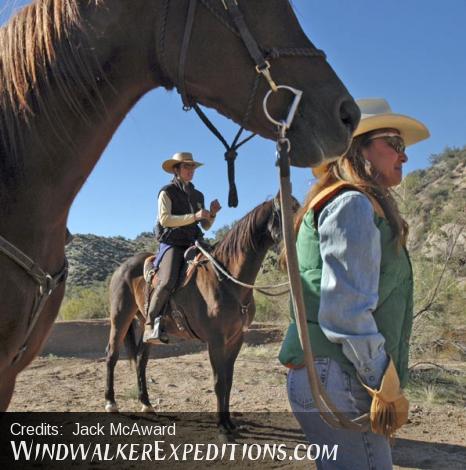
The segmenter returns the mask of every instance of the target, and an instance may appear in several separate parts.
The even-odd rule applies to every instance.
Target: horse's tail
[[[124,339],[124,341],[128,357],[132,366],[136,367],[136,360],[141,343],[142,337],[137,341],[136,329],[135,326],[136,320],[133,320],[130,325]]]

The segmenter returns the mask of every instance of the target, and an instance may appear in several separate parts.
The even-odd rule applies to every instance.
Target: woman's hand
[[[218,211],[219,212],[221,208],[221,206],[218,200],[216,199],[212,201],[210,205],[210,215],[211,217],[215,217]]]
[[[379,389],[373,389],[364,384],[362,385],[365,387],[372,399],[370,414],[371,426],[373,432],[379,434],[384,435],[388,438],[394,435],[395,431],[405,424],[408,420],[409,402],[404,395],[400,387],[400,383],[396,369],[392,359],[391,358],[389,364],[385,372]]]
[[[196,221],[200,221],[205,219],[209,219],[211,217],[210,212],[204,209],[201,209],[195,213],[195,219]]]

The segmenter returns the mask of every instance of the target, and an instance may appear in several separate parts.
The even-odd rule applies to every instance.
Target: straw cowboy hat
[[[361,111],[361,119],[353,137],[378,129],[391,128],[397,129],[403,139],[406,147],[428,138],[430,134],[426,126],[416,119],[404,115],[393,113],[387,101],[381,97],[376,99],[362,99],[356,101]]]
[[[193,155],[189,152],[180,152],[175,154],[169,159],[164,161],[162,165],[163,170],[164,170],[168,173],[174,173],[174,166],[181,163],[187,163],[194,164],[197,169],[204,164],[193,160]]]
[[[382,98],[370,98],[366,99],[355,100],[361,111],[361,119],[359,124],[352,137],[355,137],[379,129],[389,128],[398,130],[407,147],[428,138],[430,134],[426,126],[419,121],[415,119],[405,115],[393,113],[387,101]],[[325,163],[312,169],[315,177],[319,177],[324,171],[327,164]]]

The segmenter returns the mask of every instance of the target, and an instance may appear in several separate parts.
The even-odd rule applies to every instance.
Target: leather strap
[[[6,255],[18,265],[24,269],[39,285],[45,285],[46,281],[47,275],[33,260],[12,244],[7,240],[0,235],[0,251]]]
[[[228,143],[197,103],[193,103],[191,97],[188,96],[185,84],[185,69],[188,52],[194,21],[197,3],[197,0],[190,0],[189,3],[178,68],[178,90],[181,96],[183,104],[183,108],[186,112],[193,108],[197,114],[206,126],[220,141],[224,146],[226,151],[224,155],[227,162],[229,189],[228,203],[229,207],[237,207],[238,203],[238,198],[235,180],[234,162],[237,156],[237,149],[255,136],[255,134],[251,134],[240,142],[238,142],[244,127],[240,128],[232,143]],[[249,117],[249,112],[247,111],[244,119],[243,126]],[[243,29],[247,28],[243,19]],[[256,44],[256,49],[260,52],[257,46]]]
[[[307,319],[303,296],[301,279],[299,273],[296,246],[296,236],[294,232],[291,207],[291,185],[289,177],[289,149],[278,141],[278,153],[280,173],[280,189],[283,224],[283,235],[286,254],[288,274],[291,288],[291,295],[298,331],[304,354],[304,359],[313,398],[322,418],[330,427],[348,429],[359,431],[366,431],[369,427],[369,414],[364,414],[352,420],[337,409],[329,397],[318,376],[314,364],[314,360],[307,327]]]
[[[238,203],[237,189],[236,189],[234,164],[238,154],[237,150],[243,145],[253,138],[256,134],[252,133],[240,141],[240,138],[245,127],[240,127],[236,135],[231,144],[230,145],[202,110],[196,102],[192,107],[205,125],[217,138],[221,142],[225,148],[224,158],[227,162],[227,166],[229,186],[229,192],[228,203],[229,207],[237,207]],[[249,117],[249,113],[246,114],[245,119],[246,121]]]
[[[12,365],[20,359],[27,348],[27,342],[39,318],[45,304],[55,288],[62,282],[66,280],[68,273],[68,262],[65,256],[63,267],[57,274],[51,275],[42,270],[32,259],[2,236],[0,236],[0,252],[7,256],[19,266],[38,284],[39,288],[30,315],[28,327],[23,344],[19,351],[13,359]]]
[[[385,218],[385,214],[381,206],[376,199],[361,188],[354,184],[343,181],[339,181],[324,189],[313,198],[310,204],[309,208],[313,210],[315,215],[318,215],[328,202],[345,189],[358,191],[365,195],[370,201],[376,214],[380,217]]]
[[[252,89],[246,111],[241,123],[242,127],[231,144],[228,144],[221,134],[195,101],[187,93],[185,81],[185,74],[186,64],[198,0],[189,0],[188,10],[186,18],[185,28],[182,41],[177,76],[177,88],[181,96],[184,110],[194,109],[200,118],[212,133],[219,139],[226,149],[224,155],[227,162],[229,186],[229,192],[228,203],[229,207],[235,207],[239,204],[235,180],[234,162],[237,156],[237,149],[255,136],[255,134],[251,134],[240,142],[238,141],[243,129],[247,125],[259,84],[261,75],[263,75],[273,90],[277,91],[277,86],[272,79],[269,69],[270,65],[267,58],[274,59],[281,57],[301,56],[326,58],[324,52],[314,48],[290,48],[284,49],[274,48],[264,54],[251,33],[236,0],[222,0],[224,6],[233,22],[235,27],[228,21],[210,4],[209,0],[199,0],[209,11],[233,33],[241,38],[256,66],[257,76]],[[160,44],[161,64],[162,69],[166,70],[163,63],[165,36],[168,19],[169,0],[165,0],[164,13],[162,24]]]
[[[236,0],[224,0],[224,4],[234,22],[249,53],[259,70],[262,70],[269,67],[258,45],[247,26],[242,13],[239,8]]]
[[[189,0],[189,3],[183,39],[181,49],[178,70],[178,89],[182,99],[185,111],[191,109],[191,105],[188,97],[186,92],[185,81],[185,67],[190,41],[193,26],[197,3],[197,0]]]

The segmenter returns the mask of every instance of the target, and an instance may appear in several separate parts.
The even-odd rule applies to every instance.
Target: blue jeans
[[[385,437],[369,432],[361,432],[330,428],[321,418],[312,398],[306,368],[289,370],[287,384],[289,401],[294,414],[298,421],[310,444],[315,444],[322,448],[326,444],[330,450],[338,444],[336,460],[316,460],[317,468],[321,470],[387,470],[392,469],[392,460],[389,442]],[[331,400],[338,410],[347,413],[353,418],[370,410],[371,399],[367,392],[357,380],[342,370],[337,362],[328,358],[316,358],[315,362],[316,370]]]

